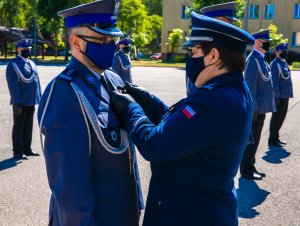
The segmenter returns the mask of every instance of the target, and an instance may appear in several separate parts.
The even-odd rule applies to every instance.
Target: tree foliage
[[[173,53],[175,48],[179,46],[180,40],[184,39],[183,38],[183,31],[181,29],[177,28],[175,28],[175,30],[174,28],[170,34],[169,33],[168,39],[168,43],[172,48],[172,53]]]
[[[274,49],[275,47],[275,46],[283,42],[288,42],[288,39],[283,37],[283,34],[277,34],[277,31],[278,29],[276,25],[271,24],[269,25],[270,33],[270,38],[272,39],[271,42],[271,47],[269,48]]]
[[[57,16],[57,12],[62,10],[82,4],[95,1],[93,0],[0,0],[0,26],[23,28],[34,32],[34,5],[36,4],[38,34],[42,36],[45,39],[51,42],[50,47],[54,48],[56,53],[57,48],[64,48],[65,34],[64,22],[63,19]],[[156,51],[160,48],[161,38],[162,18],[161,20],[162,10],[162,4],[163,0],[122,0],[120,10],[118,16],[118,27],[126,33],[131,32],[134,40],[137,46],[142,47],[148,46],[150,48],[154,51]]]
[[[149,14],[150,15],[157,15],[162,16],[162,12],[163,0],[142,0],[143,3],[146,7]]]

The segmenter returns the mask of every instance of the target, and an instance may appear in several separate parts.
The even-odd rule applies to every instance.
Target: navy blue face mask
[[[279,53],[279,56],[284,59],[286,59],[288,55],[288,52],[286,51],[281,51],[283,52]]]
[[[130,46],[126,46],[122,48],[123,52],[125,52],[127,55],[130,51]]]
[[[204,56],[199,57],[195,58],[190,57],[187,59],[186,66],[186,72],[189,79],[192,83],[193,84],[195,84],[196,80],[198,76],[205,68],[206,67],[204,61]]]
[[[21,54],[20,55],[24,58],[28,58],[30,56],[31,52],[29,49],[23,49],[25,50],[21,50]]]
[[[114,54],[116,47],[114,40],[107,44],[103,44],[94,42],[86,41],[88,40],[81,38],[87,42],[86,51],[84,52],[81,51],[86,57],[98,67],[105,70],[106,69],[110,68],[112,65]]]

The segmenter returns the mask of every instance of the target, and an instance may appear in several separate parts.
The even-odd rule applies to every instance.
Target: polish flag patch
[[[188,104],[182,111],[186,116],[187,118],[191,119],[196,113]]]

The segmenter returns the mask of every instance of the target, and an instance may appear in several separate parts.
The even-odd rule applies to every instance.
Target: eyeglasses
[[[202,48],[201,46],[189,46],[188,49],[188,55],[190,58],[193,54],[193,50],[199,49],[203,49]]]
[[[118,37],[109,36],[101,37],[102,38],[98,37],[90,36],[80,35],[76,35],[80,38],[86,41],[88,41],[87,39],[95,40],[95,43],[102,44],[109,44],[113,42],[115,43],[119,41],[120,38]]]

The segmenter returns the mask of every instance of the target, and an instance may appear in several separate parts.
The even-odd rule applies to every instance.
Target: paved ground
[[[255,182],[236,177],[236,184],[239,196],[239,220],[241,226],[284,226],[300,226],[300,142],[300,116],[300,72],[293,72],[292,76],[294,82],[295,98],[291,100],[288,115],[281,132],[282,138],[290,141],[284,150],[277,148],[269,150],[266,144],[268,132],[269,115],[267,118],[257,156],[257,168],[267,173],[267,177],[263,181]],[[0,226],[42,226],[47,225],[48,201],[50,193],[48,187],[43,157],[32,157],[20,164],[16,164],[12,159],[11,144],[12,112],[9,102],[9,97],[5,77],[5,66],[0,66],[0,191]],[[174,103],[185,96],[184,77],[184,70],[169,68],[147,68],[135,67],[133,71],[135,83],[144,86],[169,104]],[[47,66],[38,66],[43,90],[50,80],[63,69],[63,67]],[[144,196],[146,199],[149,180],[151,174],[148,163],[138,156]],[[41,152],[37,123],[35,119],[32,148],[36,151]]]

